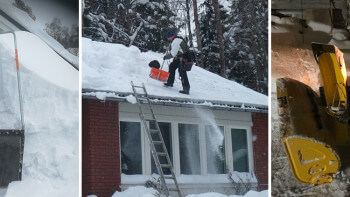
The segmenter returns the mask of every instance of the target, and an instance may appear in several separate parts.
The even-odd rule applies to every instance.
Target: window
[[[247,137],[247,134],[246,130],[242,129],[231,129],[232,146],[233,162],[233,167],[234,171],[243,172],[249,172],[248,157]]]
[[[201,172],[200,157],[199,134],[199,129],[198,125],[192,124],[178,124],[179,133],[179,137],[180,159],[180,168],[181,174],[200,174]]]
[[[121,147],[121,155],[122,169],[122,173],[130,175],[133,174],[142,174],[142,159],[141,136],[141,127],[139,122],[122,122],[121,120],[120,125]]]
[[[173,160],[172,151],[172,139],[171,124],[169,123],[162,122],[158,122],[165,145],[171,161]],[[158,174],[153,157],[151,157],[151,163],[152,173],[154,173]],[[166,158],[167,157],[160,156],[159,159],[160,163],[167,163]],[[170,169],[168,168],[163,168],[163,173],[166,174],[171,174]],[[160,145],[155,145],[156,150],[157,152],[161,152],[163,150]],[[157,141],[160,139],[159,138],[158,134],[152,134],[152,138]],[[154,122],[150,122],[150,129],[155,129],[155,125]]]
[[[16,26],[8,20],[1,15],[0,16],[0,33],[2,33],[8,31],[21,31],[21,29]]]
[[[224,174],[226,173],[225,160],[225,156],[224,131],[224,127],[222,126],[217,127],[215,126],[207,126],[209,125],[205,126],[206,143],[207,165],[208,173],[211,174]]]

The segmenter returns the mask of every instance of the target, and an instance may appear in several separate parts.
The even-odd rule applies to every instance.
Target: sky
[[[25,3],[29,5],[32,9],[34,14],[37,18],[37,22],[38,22],[40,26],[45,27],[45,23],[50,23],[56,17],[60,19],[63,25],[64,25],[70,28],[72,24],[78,25],[79,21],[79,0],[24,0]]]

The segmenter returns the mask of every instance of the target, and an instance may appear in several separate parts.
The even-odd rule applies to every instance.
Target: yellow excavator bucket
[[[328,124],[330,116],[328,116],[324,107],[322,107],[320,97],[308,86],[298,81],[288,78],[281,78],[277,80],[277,95],[279,107],[280,125],[283,135],[282,140],[284,147],[290,166],[295,178],[302,183],[310,183],[316,185],[332,181],[332,175],[336,173],[340,166],[340,160],[336,150],[337,146],[335,138],[335,133],[330,130]]]
[[[330,115],[335,117],[340,118],[346,113],[347,109],[347,100],[346,83],[347,79],[346,68],[345,63],[343,58],[343,54],[336,46],[316,43],[312,43],[312,47],[315,58],[319,66],[323,82],[324,88],[324,94],[326,102],[327,107],[327,111]]]

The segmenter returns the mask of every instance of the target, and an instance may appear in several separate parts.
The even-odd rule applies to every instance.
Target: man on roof
[[[190,86],[187,75],[186,71],[182,69],[183,63],[183,57],[185,53],[189,51],[189,49],[186,43],[182,38],[178,36],[171,30],[169,30],[166,34],[167,39],[171,42],[169,53],[166,54],[163,59],[168,59],[173,58],[173,60],[169,66],[169,75],[168,79],[166,83],[164,83],[165,86],[172,87],[174,82],[176,69],[179,69],[179,74],[181,78],[183,88],[184,89],[179,91],[180,93],[185,94],[189,94]]]

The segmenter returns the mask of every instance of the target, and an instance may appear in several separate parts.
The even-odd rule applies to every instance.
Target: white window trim
[[[200,124],[199,127],[199,137],[200,155],[201,173],[201,175],[208,175],[207,170],[207,162],[206,145],[205,127],[205,125],[204,124]]]
[[[241,129],[246,130],[247,135],[247,139],[248,157],[248,165],[249,173],[253,173],[254,171],[253,149],[252,134],[251,127],[246,126],[234,125],[230,125],[226,127],[225,131],[226,133],[225,134],[227,145],[226,143],[225,148],[227,148],[226,157],[228,162],[227,163],[229,171],[232,172],[234,171],[233,161],[232,154],[232,140],[231,129]]]
[[[202,123],[204,122],[193,121],[193,119],[184,121],[171,121],[166,119],[162,119],[162,117],[157,117],[158,122],[166,122],[171,124],[172,134],[173,169],[176,176],[181,176],[180,160],[179,133],[178,124],[194,124],[198,125],[199,129],[200,158],[201,166],[201,175],[205,176],[208,175],[207,168],[206,142],[205,131],[205,126],[210,124]],[[249,173],[253,173],[254,171],[253,146],[251,125],[244,122],[241,124],[237,124],[237,121],[231,121],[236,125],[230,124],[222,124],[223,122],[217,120],[217,126],[224,126],[225,149],[226,169],[233,173],[232,143],[231,138],[231,129],[242,129],[246,130],[247,134],[248,158],[248,163]],[[141,126],[141,137],[142,159],[142,175],[151,175],[151,157],[150,148],[147,137],[143,128],[142,123],[139,118],[129,117],[119,117],[119,121],[132,122],[139,122]],[[120,143],[120,152],[121,150],[121,141]]]
[[[131,118],[119,118],[119,139],[120,143],[119,144],[119,148],[120,152],[122,151],[121,148],[120,128],[120,122],[136,122],[140,123],[141,133],[141,143],[142,167],[142,175],[146,174],[146,157],[144,153],[147,151],[146,145],[147,143],[147,145],[149,149],[148,141],[145,143],[145,140],[148,140],[147,137],[145,134],[142,123],[140,120],[141,119]],[[122,164],[121,157],[121,153],[120,156],[120,164]],[[121,174],[122,172],[122,168],[120,168],[121,170]],[[148,151],[149,152],[151,150],[148,150]]]

